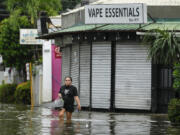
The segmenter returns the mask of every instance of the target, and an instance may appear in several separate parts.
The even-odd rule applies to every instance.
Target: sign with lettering
[[[42,45],[43,43],[41,39],[36,39],[37,36],[38,38],[38,34],[37,29],[20,29],[20,44],[29,45]]]
[[[57,47],[57,45],[54,49],[55,54],[55,58],[61,58],[62,55],[60,51],[60,47]]]
[[[105,5],[89,5],[85,6],[85,24],[140,24],[147,23],[147,8],[146,4],[138,3],[136,4],[123,4]]]

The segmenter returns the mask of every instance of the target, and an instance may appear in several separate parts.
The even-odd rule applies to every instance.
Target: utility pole
[[[32,81],[32,63],[30,61],[29,67],[30,71],[29,69],[30,73],[30,85],[31,99],[31,106],[33,109],[34,105],[34,99],[33,94]]]

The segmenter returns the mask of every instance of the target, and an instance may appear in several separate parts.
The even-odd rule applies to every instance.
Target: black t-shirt
[[[73,85],[69,86],[63,85],[60,89],[59,93],[61,94],[64,101],[64,104],[73,105],[74,103],[74,96],[78,96],[77,92],[77,88],[74,86]]]

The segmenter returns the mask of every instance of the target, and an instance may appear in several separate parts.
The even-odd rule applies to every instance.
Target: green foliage
[[[2,84],[5,84],[5,82],[6,81],[2,80]]]
[[[28,81],[29,82],[25,82],[18,85],[15,92],[14,96],[15,98],[15,102],[17,103],[30,104],[31,103],[30,88],[30,82]]]
[[[180,124],[180,99],[172,99],[169,104],[168,107],[168,116],[170,121],[174,124]]]
[[[31,50],[32,46],[28,46],[20,45],[19,42],[19,28],[28,28],[31,26],[29,22],[28,23],[28,18],[25,16],[20,16],[22,17],[17,17],[17,22],[18,22],[16,26],[11,24],[9,20],[11,20],[11,17],[7,19],[4,19],[0,24],[0,54],[2,55],[3,59],[3,64],[7,67],[16,67],[19,71],[25,67],[25,63],[32,61],[33,52]]]
[[[65,11],[67,9],[73,9],[77,4],[81,2],[81,0],[61,0],[62,6],[62,10]]]
[[[30,83],[29,81],[27,82],[22,83],[17,86],[16,84],[4,84],[0,85],[0,102],[5,103],[16,103],[14,102],[19,103],[30,104],[31,100],[30,93]]]
[[[14,95],[16,88],[17,85],[15,84],[4,84],[0,85],[0,102],[5,103],[13,103],[14,101]]]
[[[29,62],[33,62],[33,54],[36,51],[32,51],[33,47],[34,46],[30,46],[20,45],[19,42],[19,29],[26,28],[34,28],[36,25],[36,21],[41,10],[42,11],[47,11],[48,15],[57,15],[61,8],[61,1],[59,0],[10,0],[6,0],[6,5],[8,9],[9,12],[10,10],[10,17],[0,22],[0,54],[2,55],[3,59],[3,64],[7,67],[16,67],[17,70],[20,71],[22,70],[25,71],[25,63]],[[37,55],[40,52],[36,52],[34,55]]]
[[[41,10],[42,11],[47,11],[48,15],[56,15],[61,9],[61,1],[59,0],[10,0],[6,0],[6,5],[8,9],[9,12],[10,10],[10,17],[0,22],[0,54],[1,54],[3,58],[3,62],[6,67],[16,67],[17,70],[20,71],[23,69],[24,72],[25,70],[25,63],[29,62],[33,62],[33,55],[32,46],[24,46],[19,44],[19,29],[22,28],[32,28],[36,26],[36,21]]]
[[[144,43],[149,45],[148,48],[149,46],[148,58],[151,59],[152,59],[153,63],[160,64],[171,64],[175,63],[179,61],[180,51],[180,46],[178,42],[178,38],[176,36],[174,32],[168,32],[167,30],[153,29],[154,30],[150,30],[145,36],[143,41]]]
[[[174,79],[173,84],[173,88],[178,92],[180,92],[180,63],[176,64],[175,63],[173,74]]]
[[[42,64],[43,60],[42,55],[38,60],[38,64]]]
[[[39,60],[37,60],[32,64],[37,65],[41,65],[43,61],[43,59],[41,55],[38,59]]]
[[[30,16],[31,24],[33,24],[35,27],[36,21],[40,12],[41,11],[47,11],[48,15],[50,16],[57,15],[58,13],[61,9],[61,1],[59,0],[7,0],[7,5],[8,9],[12,15],[15,11],[18,11],[20,15],[23,15]]]

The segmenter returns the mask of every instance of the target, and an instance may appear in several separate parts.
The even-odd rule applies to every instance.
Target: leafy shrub
[[[173,74],[174,79],[173,88],[174,88],[176,92],[180,92],[180,63],[176,64],[175,63]]]
[[[180,99],[172,99],[169,104],[168,107],[168,116],[170,121],[174,124],[180,124]]]
[[[5,103],[13,103],[14,101],[14,95],[16,88],[17,85],[15,84],[4,84],[0,85],[0,102]]]
[[[14,96],[15,98],[15,102],[17,103],[30,104],[31,103],[30,88],[30,82],[28,81],[29,82],[24,82],[18,85],[15,92]]]

